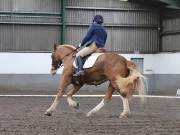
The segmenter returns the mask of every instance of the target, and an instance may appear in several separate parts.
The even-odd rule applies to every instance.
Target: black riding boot
[[[84,74],[83,65],[83,61],[81,56],[78,56],[76,59],[77,71],[75,75],[76,76],[83,76]]]

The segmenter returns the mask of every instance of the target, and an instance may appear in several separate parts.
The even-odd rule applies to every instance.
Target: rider
[[[90,26],[88,31],[86,35],[82,41],[79,45],[79,47],[84,46],[86,46],[76,54],[76,59],[75,59],[77,67],[78,67],[75,76],[79,76],[84,75],[83,64],[82,58],[86,56],[95,52],[99,48],[103,48],[105,45],[107,37],[107,33],[103,25],[103,17],[101,15],[98,15],[94,16],[92,25]]]

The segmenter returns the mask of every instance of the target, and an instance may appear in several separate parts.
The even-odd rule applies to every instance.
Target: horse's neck
[[[64,59],[63,63],[64,67],[68,67],[72,66],[75,59],[75,57],[73,57],[72,55]]]
[[[60,54],[62,54],[63,61],[62,59],[62,61],[64,66],[69,65],[71,63],[73,63],[74,59],[73,55],[77,52],[74,52],[74,49],[67,48],[63,48],[61,52],[64,52]]]
[[[75,50],[76,48],[72,45],[68,45],[64,44],[66,45],[60,45],[59,47],[67,48],[71,50]]]

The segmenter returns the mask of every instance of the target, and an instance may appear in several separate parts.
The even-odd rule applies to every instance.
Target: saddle
[[[93,66],[95,63],[98,57],[104,53],[93,53],[93,54],[86,56],[83,58],[83,68],[85,69],[93,67]],[[76,62],[74,60],[73,65],[76,69],[77,67]]]
[[[101,56],[105,52],[107,51],[103,48],[99,48],[96,52],[84,57],[83,60],[83,69],[87,69],[93,67],[95,63],[99,56]],[[80,77],[77,77],[73,76],[72,81],[72,83],[76,85],[80,85]],[[96,82],[96,81],[91,83],[91,84],[88,85],[99,85],[104,82],[104,80],[100,82]],[[74,68],[78,69],[77,68],[76,63],[74,60],[73,64]]]
[[[96,61],[99,56],[106,52],[106,49],[102,48],[98,48],[96,52],[86,56],[83,58],[83,68],[85,69],[93,67],[93,65],[94,65]],[[77,68],[76,63],[74,60],[73,64],[74,68],[78,69]]]

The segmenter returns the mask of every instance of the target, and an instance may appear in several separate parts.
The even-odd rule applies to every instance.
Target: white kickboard
[[[92,54],[90,55],[92,56],[88,57],[88,58],[85,62],[83,66],[84,69],[93,67],[93,66],[95,63],[97,59],[100,55],[105,54],[103,53],[94,53]],[[76,69],[77,67],[75,61],[74,60],[73,65]]]

